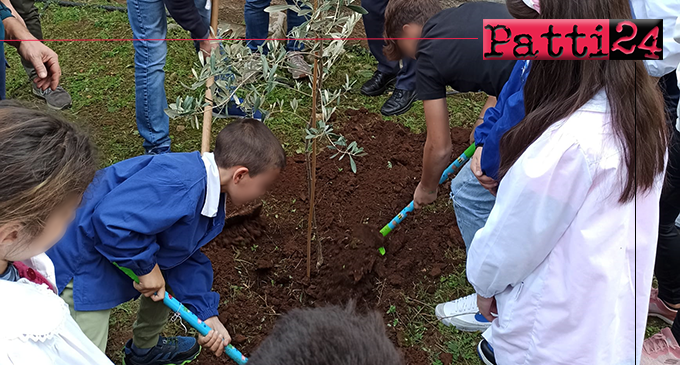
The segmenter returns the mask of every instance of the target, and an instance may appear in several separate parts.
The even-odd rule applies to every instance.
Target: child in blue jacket
[[[199,249],[215,238],[223,229],[227,199],[234,205],[244,204],[263,195],[285,166],[285,154],[278,140],[264,124],[253,119],[243,119],[228,125],[218,135],[214,152],[201,155],[197,152],[138,157],[123,161],[101,170],[85,194],[84,202],[61,242],[47,253],[55,263],[58,292],[70,306],[71,313],[86,335],[102,349],[106,348],[109,316],[111,309],[142,294],[137,320],[133,327],[133,338],[125,345],[125,365],[151,364],[156,365],[188,363],[198,355],[202,344],[220,356],[231,337],[218,318],[219,293],[212,292],[213,273],[210,261]],[[198,341],[189,337],[166,338],[160,336],[170,311],[161,303],[166,289],[214,330],[205,337],[200,336]],[[140,283],[135,285],[115,264],[131,270],[139,277]]]

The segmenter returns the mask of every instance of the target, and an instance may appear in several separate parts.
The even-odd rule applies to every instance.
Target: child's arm
[[[500,117],[508,98],[516,92],[521,85],[521,80],[522,70],[525,64],[525,61],[517,61],[505,85],[499,95],[495,104],[493,107],[487,108],[483,115],[484,122],[473,129],[474,141],[477,147],[483,146],[486,138],[493,128]]]
[[[506,290],[508,286],[517,286],[544,261],[571,223],[584,201],[587,193],[593,183],[586,157],[578,144],[570,137],[561,135],[554,138],[543,138],[531,145],[520,159],[506,175],[499,186],[498,197],[486,224],[475,236],[468,254],[467,267],[467,277],[481,297],[490,298]]]
[[[155,236],[165,231],[182,219],[195,209],[196,200],[183,185],[164,181],[159,178],[154,181],[148,174],[139,174],[132,177],[112,190],[99,204],[92,214],[92,220],[95,236],[95,248],[110,261],[133,271],[140,279],[153,271],[157,264],[156,255],[160,248]]]
[[[451,152],[452,147],[449,124],[448,112],[446,99],[424,100],[424,108],[427,127],[427,137],[423,153],[423,168],[421,176],[421,180],[414,194],[414,207],[418,209],[423,206],[431,203],[436,199],[437,195],[440,177],[451,161]]]

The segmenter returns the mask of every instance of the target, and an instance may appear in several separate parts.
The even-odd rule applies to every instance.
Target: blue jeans
[[[481,185],[473,173],[469,162],[462,167],[460,171],[452,181],[451,186],[451,196],[458,225],[467,249],[468,251],[472,241],[476,232],[484,226],[495,203],[495,196],[493,195]]]
[[[253,39],[247,43],[252,52],[257,52],[259,47],[264,44],[264,40],[268,37],[269,23],[269,13],[264,11],[270,4],[271,0],[246,0],[244,8],[244,15],[246,26],[246,39]],[[304,23],[307,19],[303,16],[298,16],[296,12],[289,10],[287,12],[287,36],[292,29]],[[294,40],[289,40],[285,48],[289,51],[301,51],[304,47],[302,43]],[[294,0],[287,0],[287,4],[294,4]],[[264,48],[262,52],[268,52]]]
[[[149,40],[134,41],[135,57],[135,101],[137,126],[140,134],[144,139],[143,146],[147,152],[169,149],[171,144],[169,133],[169,118],[165,111],[168,106],[164,85],[165,77],[164,67],[166,62],[167,46],[165,39],[167,34],[167,22],[165,6],[162,0],[129,0],[127,4],[128,16],[134,39],[155,39]],[[195,4],[207,25],[210,21],[210,11],[205,8],[206,0],[195,0]]]

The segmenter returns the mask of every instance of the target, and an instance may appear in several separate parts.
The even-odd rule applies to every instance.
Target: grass
[[[63,75],[62,84],[73,96],[73,107],[64,114],[90,131],[99,149],[102,167],[143,153],[142,140],[135,125],[134,49],[131,42],[49,42],[49,46],[59,54]],[[474,347],[480,337],[478,333],[463,333],[439,324],[434,315],[434,306],[438,303],[457,298],[474,292],[466,280],[464,266],[455,273],[441,278],[433,295],[424,289],[433,279],[426,277],[414,279],[419,289],[415,298],[407,298],[405,307],[392,306],[385,315],[390,325],[400,329],[399,341],[408,346],[422,349],[428,353],[433,365],[441,364],[441,356],[449,354],[456,364],[478,364]],[[52,4],[46,8],[41,4],[43,31],[47,39],[100,38],[132,38],[126,13],[89,8],[60,7]],[[191,69],[196,61],[193,44],[189,42],[169,42],[166,67],[166,91],[169,101],[190,92],[181,85],[191,83]],[[351,45],[327,82],[330,87],[343,85],[346,74],[359,85],[372,75],[375,62],[369,52],[357,45]],[[304,133],[304,120],[296,116],[284,106],[283,112],[274,112],[267,123],[290,153],[302,150]],[[452,126],[471,127],[479,113],[485,99],[483,94],[460,94],[448,98]],[[40,104],[32,95],[30,85],[15,51],[9,49],[6,55],[11,67],[7,74],[7,93],[9,97]],[[192,151],[200,148],[200,131],[192,128],[187,120],[171,120],[170,127],[174,151]],[[130,330],[136,314],[137,303],[132,301],[115,308],[111,316],[111,328]],[[422,103],[417,102],[409,112],[403,115],[385,119],[406,126],[417,134],[425,131]],[[342,104],[354,108],[363,107],[377,112],[388,96],[370,98],[361,95],[356,87],[346,97]],[[289,100],[297,96],[291,90],[277,89],[271,96],[273,100]],[[646,335],[654,334],[666,324],[652,319]],[[184,330],[177,322],[167,326],[166,334],[183,334]],[[465,251],[451,252],[449,258],[455,262],[464,262]],[[187,33],[173,28],[167,38],[187,38]],[[434,212],[451,209],[450,204],[444,203],[427,208]],[[229,121],[215,120],[212,132],[216,133]],[[309,101],[301,98],[300,115],[309,111]],[[437,334],[435,342],[424,343],[424,335],[429,332]],[[118,3],[96,0],[97,4],[119,5]],[[119,350],[113,358],[119,363],[122,355]],[[234,293],[243,290],[235,285]]]

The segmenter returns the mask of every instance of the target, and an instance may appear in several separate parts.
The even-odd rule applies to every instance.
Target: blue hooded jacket
[[[163,273],[167,285],[172,289],[176,298],[203,320],[218,314],[219,294],[212,291],[213,273],[211,262],[199,249],[221,233],[225,223],[225,194],[221,194],[217,215],[212,219],[201,214],[205,202],[207,185],[207,172],[199,152],[137,157],[117,163],[100,171],[85,193],[82,206],[77,210],[76,217],[61,240],[47,252],[55,266],[57,284],[59,292],[72,280],[74,305],[77,311],[89,311],[110,309],[129,300],[139,297],[140,293],[134,289],[132,280],[111,263],[131,269],[138,276],[149,274],[157,263]]]
[[[500,155],[499,146],[502,136],[508,131],[524,119],[525,115],[524,100],[524,87],[529,71],[530,65],[530,61],[517,61],[507,82],[503,87],[501,92],[498,98],[496,106],[487,110],[485,114],[483,123],[476,128],[474,134],[475,142],[478,147],[483,146],[482,154],[480,163],[483,173],[497,181],[500,162]]]

